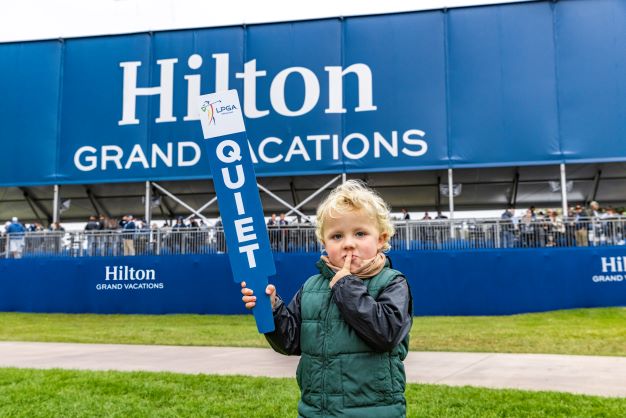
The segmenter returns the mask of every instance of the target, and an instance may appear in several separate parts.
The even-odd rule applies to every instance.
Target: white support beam
[[[59,222],[60,199],[59,192],[59,185],[54,185],[53,207],[53,223]]]
[[[310,195],[296,206],[286,213],[286,216],[288,216],[293,212],[301,207],[305,204],[307,203],[331,185],[341,178],[342,178],[342,175],[338,175],[332,179],[328,182],[322,186],[312,194]]]
[[[452,168],[448,168],[448,188],[449,208],[450,230],[450,237],[454,239],[454,221],[453,223],[454,215],[454,209],[453,176],[453,172]]]
[[[151,194],[151,183],[150,181],[146,181],[145,186],[145,211],[144,215],[145,223],[148,228],[150,228],[151,222],[151,207],[152,203]]]
[[[290,204],[282,199],[278,196],[263,186],[261,184],[257,183],[258,188],[265,192],[266,193],[280,203],[291,210],[291,211],[295,212],[305,219],[311,222],[311,219],[306,215]]]
[[[208,223],[208,219],[203,215],[193,208],[177,197],[173,194],[168,191],[157,183],[153,181],[152,185],[158,189],[158,190],[172,199],[202,219],[207,223]]]
[[[563,218],[567,217],[568,213],[568,204],[566,178],[566,171],[565,164],[561,163],[560,166],[561,191],[562,203],[562,216]]]
[[[208,202],[198,209],[197,208],[197,212],[201,212],[203,211],[217,201],[217,196],[215,196]],[[188,220],[194,216],[192,215],[190,215],[185,219]]]

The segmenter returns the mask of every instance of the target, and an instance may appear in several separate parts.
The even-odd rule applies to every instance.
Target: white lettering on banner
[[[96,290],[123,290],[121,289],[130,290],[158,289],[164,289],[164,283],[147,283],[100,283],[96,284]]]
[[[124,266],[105,266],[105,281],[115,281],[140,280],[138,281],[147,280],[156,280],[156,273],[154,269],[136,269],[132,267]]]
[[[117,123],[120,125],[139,124],[140,123],[136,116],[136,102],[137,96],[147,96],[156,95],[160,96],[160,116],[154,120],[158,123],[165,122],[175,122],[177,118],[173,116],[173,86],[174,64],[178,62],[178,58],[157,60],[157,64],[161,67],[160,85],[155,87],[137,87],[137,68],[142,65],[140,61],[124,62],[119,64],[123,69],[123,97],[122,120]]]
[[[129,61],[118,64],[123,69],[122,104],[122,117],[118,125],[136,125],[141,123],[136,112],[138,96],[159,96],[159,116],[155,119],[156,123],[176,122],[177,118],[174,114],[174,107],[175,66],[178,62],[178,58],[156,60],[160,70],[159,85],[139,87],[138,69],[142,65],[142,61]],[[282,70],[271,80],[269,98],[275,112],[284,116],[295,117],[307,114],[317,106],[320,95],[320,81],[313,71],[304,67],[289,67]],[[328,114],[347,113],[344,103],[344,77],[351,75],[357,79],[358,105],[354,108],[355,112],[373,111],[378,110],[373,101],[373,77],[370,67],[363,63],[355,63],[344,69],[340,66],[325,66],[324,70],[328,73],[328,105],[324,112]],[[267,71],[257,69],[257,63],[255,59],[244,63],[244,72],[235,74],[235,78],[243,79],[243,108],[245,116],[252,119],[270,115],[270,110],[257,108],[257,78],[267,76]],[[187,83],[187,109],[183,121],[199,121],[199,115],[196,105],[201,95],[201,74],[184,74],[183,78]],[[229,53],[217,53],[211,55],[215,64],[215,93],[229,90]],[[300,108],[294,110],[287,107],[285,96],[285,86],[287,77],[299,75],[304,85],[304,95]],[[191,54],[187,60],[187,65],[190,70],[200,70],[204,59],[198,54]]]
[[[624,272],[626,269],[626,256],[619,256],[615,257],[601,257],[602,272],[605,273],[609,272],[611,273],[620,272]]]
[[[600,257],[600,265],[603,274],[593,275],[591,278],[594,283],[611,282],[621,282],[626,280],[625,276],[621,274],[614,274],[617,273],[626,272],[626,256],[613,256],[609,257]]]
[[[265,153],[265,148],[268,143],[274,143],[280,145],[283,141],[279,138],[269,137],[262,140],[259,145],[259,155],[264,162],[269,163],[273,163],[281,161],[283,158],[283,154],[278,153],[275,157],[270,157]]]
[[[77,169],[81,171],[91,171],[97,169],[100,161],[100,168],[103,172],[110,168],[115,168],[119,170],[127,170],[132,169],[135,163],[145,169],[155,168],[159,165],[159,161],[168,167],[172,167],[174,162],[173,143],[166,143],[166,152],[157,144],[151,144],[151,159],[149,165],[145,153],[140,144],[135,144],[132,149],[124,164],[121,163],[124,159],[124,151],[120,146],[114,145],[105,145],[101,146],[100,150],[91,146],[84,146],[79,148],[74,154],[74,163]],[[176,148],[177,152],[176,165],[180,167],[194,166],[200,161],[201,151],[197,143],[190,141],[178,142]]]
[[[276,112],[282,115],[294,117],[303,115],[309,112],[314,108],[318,101],[320,93],[320,88],[318,79],[312,71],[306,68],[300,67],[291,67],[278,73],[272,82],[270,89],[270,100]],[[304,88],[305,94],[304,101],[300,109],[293,111],[288,108],[285,101],[285,84],[288,76],[293,73],[300,73],[304,82]]]
[[[295,136],[293,140],[285,158],[285,162],[289,162],[294,155],[301,155],[305,161],[310,161],[310,158],[302,141],[299,136]]]
[[[620,274],[616,275],[596,275],[592,276],[592,280],[597,283],[600,282],[621,282],[624,280],[624,276]]]
[[[301,161],[305,162],[330,160],[337,161],[344,157],[350,160],[359,160],[369,155],[377,159],[388,157],[398,158],[400,153],[413,158],[422,157],[429,149],[424,130],[410,129],[401,134],[394,130],[389,135],[374,131],[372,139],[363,133],[351,133],[342,138],[336,134],[319,134],[303,137],[296,135],[289,142],[274,136],[262,139],[256,148],[249,142],[250,157],[255,165],[260,161],[267,164],[274,164],[284,162]],[[169,142],[163,145],[153,144],[144,149],[139,143],[130,145],[130,152],[117,145],[103,145],[98,148],[89,145],[78,148],[74,154],[73,161],[76,168],[81,171],[106,170],[154,169],[162,165],[168,167],[193,167],[201,161],[201,149],[195,141],[182,141],[177,143]],[[228,164],[241,160],[241,152],[234,152],[233,140],[224,140],[218,146],[217,152],[221,155],[221,160]],[[223,173],[231,184],[231,188],[237,188],[242,179],[241,168],[235,168],[235,173],[223,167]]]
[[[199,100],[200,94],[201,75],[195,74],[193,75],[185,75],[184,78],[188,82],[187,101],[187,115],[182,119],[185,121],[195,121],[199,119],[197,108],[197,104]],[[215,80],[216,92],[219,92],[228,90],[228,64],[229,54],[211,54],[216,63],[216,71]],[[192,54],[188,60],[188,65],[190,69],[196,70],[201,67],[203,60],[201,56],[197,54]]]
[[[216,155],[219,160],[226,164],[230,164],[242,160],[241,149],[236,141],[225,139],[216,146]],[[246,217],[234,220],[238,243],[256,240],[257,236],[254,232],[253,217]],[[226,187],[231,190],[235,190],[240,188],[244,185],[246,180],[243,165],[240,163],[235,165],[235,169],[237,173],[237,179],[234,183],[231,178],[229,167],[224,167],[221,169],[224,182]],[[239,253],[247,253],[247,259],[249,268],[255,268],[256,266],[254,251],[260,249],[259,243],[251,244],[239,247]],[[241,192],[234,192],[234,197],[238,216],[245,215],[246,211]]]

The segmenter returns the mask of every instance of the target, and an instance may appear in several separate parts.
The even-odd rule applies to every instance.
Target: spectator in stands
[[[186,238],[187,225],[185,224],[183,216],[177,216],[171,230],[172,233],[169,239],[170,246],[172,253],[176,254],[180,254],[184,253]]]
[[[55,223],[50,224],[49,229],[50,231],[61,232],[65,232],[65,228],[58,222],[53,222]]]
[[[423,220],[430,220],[432,219],[429,214],[430,213],[426,212],[425,213],[422,219]]]
[[[98,236],[94,234],[101,229],[101,226],[96,217],[97,216],[90,216],[88,221],[84,229],[86,234],[87,246],[87,254],[90,256],[94,256],[99,250],[99,243]]]
[[[575,238],[577,246],[588,246],[588,237],[589,215],[586,209],[584,209],[579,203],[575,207],[574,212],[575,216],[574,217]]]
[[[565,232],[565,226],[561,217],[556,210],[548,209],[548,230],[547,241],[546,246],[562,246],[563,244]]]
[[[592,201],[590,204],[590,208],[589,212],[590,216],[600,218],[603,214],[600,207],[599,203],[596,201]]]
[[[173,226],[172,225],[172,230],[177,231],[184,231],[187,227],[185,223],[184,222],[184,217],[182,216],[178,216]]]
[[[509,206],[501,215],[501,232],[502,248],[510,248],[514,246],[514,238],[515,240],[514,231],[513,219],[514,217],[514,206]]]
[[[215,228],[215,232],[216,248],[218,253],[222,253],[226,251],[226,246],[223,228],[223,224],[220,217],[219,216],[214,226]],[[271,234],[270,237],[271,239]]]
[[[437,212],[437,217],[436,215],[435,219],[448,219],[448,217],[443,214],[439,209]]]
[[[90,216],[88,221],[84,229],[84,230],[89,232],[94,231],[100,230],[101,229],[100,224],[97,219],[96,216]]]
[[[125,256],[135,256],[134,235],[136,228],[133,215],[126,215],[120,224],[123,224],[123,232],[122,230],[124,244],[123,251]]]
[[[409,220],[411,219],[410,215],[405,207],[401,209],[402,215],[402,219],[405,220]]]
[[[106,228],[107,221],[105,216],[104,215],[100,215],[97,222],[98,222],[99,230],[105,230]]]
[[[589,240],[592,245],[600,245],[602,241],[606,239],[604,228],[604,226],[601,222],[600,219],[604,217],[604,214],[598,202],[596,201],[591,201],[589,209],[589,216],[591,217],[589,225],[590,229],[589,234]]]
[[[273,230],[279,226],[279,221],[277,217],[276,213],[272,213],[270,218],[267,222],[268,232],[269,237],[270,245],[273,251],[277,251],[279,246],[280,236],[280,232]]]
[[[535,231],[535,226],[533,222],[534,207],[530,207],[532,208],[527,209],[525,213],[522,217],[520,221],[520,230],[521,242],[522,246],[527,247],[532,247],[536,246]]]
[[[604,218],[604,229],[606,233],[607,237],[607,245],[619,245],[620,242],[622,242],[622,226],[620,222],[615,222],[621,217],[613,207],[609,206],[605,211]]]
[[[49,231],[57,233],[54,236],[52,240],[53,242],[53,250],[56,254],[60,253],[63,247],[63,240],[65,229],[59,222],[53,222],[49,227]]]
[[[289,231],[283,229],[283,230],[279,232],[280,236],[280,240],[279,247],[281,251],[285,252],[288,250],[289,246]],[[288,226],[289,222],[287,221],[285,217],[285,213],[281,213],[280,215],[280,219],[278,221],[278,226],[280,227],[284,227]]]
[[[27,228],[27,232],[40,232],[44,231],[43,225],[41,223],[37,222],[33,224],[32,224]]]
[[[571,246],[575,245],[575,207],[569,207],[567,217],[563,219],[565,227],[565,238],[564,246]]]
[[[11,257],[17,259],[22,257],[22,254],[25,243],[25,238],[24,238],[26,230],[22,224],[19,221],[17,217],[13,217],[10,224],[6,228],[6,233],[8,237],[9,241],[9,250]]]

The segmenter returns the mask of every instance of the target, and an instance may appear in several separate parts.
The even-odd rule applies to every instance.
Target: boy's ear
[[[387,233],[383,233],[379,235],[379,237],[377,247],[378,250],[381,250],[383,247],[388,238],[388,234]]]

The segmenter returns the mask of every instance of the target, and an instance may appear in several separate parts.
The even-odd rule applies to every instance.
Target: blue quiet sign
[[[201,96],[199,101],[201,120],[207,154],[217,196],[231,265],[235,282],[239,283],[245,281],[257,297],[256,306],[253,311],[259,332],[266,333],[274,330],[274,325],[269,297],[264,292],[268,283],[267,278],[275,274],[275,267],[264,219],[263,212],[248,144],[238,93],[235,89]]]

